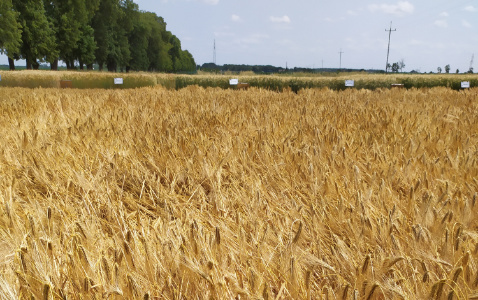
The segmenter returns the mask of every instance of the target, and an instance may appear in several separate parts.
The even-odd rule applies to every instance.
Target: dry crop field
[[[444,88],[400,90],[349,90],[337,92],[326,89],[310,89],[280,93],[253,88],[246,91],[191,87],[175,91],[159,87],[128,90],[77,90],[0,88],[0,299],[413,299],[478,299],[478,203],[478,89],[455,91]]]

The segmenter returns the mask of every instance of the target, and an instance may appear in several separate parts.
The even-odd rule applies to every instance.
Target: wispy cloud
[[[270,21],[274,23],[291,23],[291,19],[286,15],[285,15],[281,17],[277,17],[271,16],[269,19]]]
[[[442,28],[446,28],[448,27],[448,23],[444,20],[436,20],[434,23],[435,26]]]
[[[248,36],[242,37],[234,40],[235,43],[244,45],[245,44],[259,44],[270,38],[270,36],[266,34],[256,33]]]
[[[467,20],[466,22],[466,20],[462,20],[462,26],[468,28],[472,28],[471,22],[470,24]]]
[[[441,17],[449,17],[449,14],[447,12],[443,12],[438,15]]]
[[[209,5],[217,5],[219,2],[219,0],[199,0],[202,2]]]
[[[478,9],[471,5],[468,6],[467,5],[464,9],[469,12],[476,12],[477,10]]]
[[[216,31],[215,33],[214,31],[214,36],[217,37],[234,37],[235,35],[234,33],[227,31]]]
[[[190,1],[203,3],[205,4],[210,5],[216,5],[218,4],[220,0],[186,0],[186,2],[192,2]],[[178,0],[160,0],[162,4],[163,3],[169,3],[178,2]],[[145,2],[147,2],[146,0]]]
[[[231,20],[235,22],[241,22],[242,20],[243,19],[239,16],[234,14],[231,16]]]
[[[413,13],[415,8],[413,4],[407,1],[400,1],[396,4],[373,4],[368,6],[369,10],[372,12],[379,12],[400,16]]]

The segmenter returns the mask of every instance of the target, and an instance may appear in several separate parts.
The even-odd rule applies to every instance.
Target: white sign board
[[[345,82],[345,86],[348,87],[353,87],[354,85],[354,80],[346,80]]]
[[[238,83],[238,79],[231,79],[229,80],[230,84],[231,85],[237,85]]]
[[[461,82],[461,88],[470,88],[470,82],[468,81],[465,81]]]
[[[123,83],[123,78],[114,78],[114,84],[117,85],[122,85]]]

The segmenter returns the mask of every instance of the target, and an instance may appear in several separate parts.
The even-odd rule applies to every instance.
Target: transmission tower
[[[342,54],[344,53],[341,48],[339,54],[340,55],[339,68],[340,71],[341,69],[341,60]]]
[[[474,54],[472,54],[472,57],[470,62],[469,71],[467,72],[472,73],[473,73],[473,66],[474,58]]]
[[[215,38],[214,40],[213,55],[213,63],[216,64],[216,47]]]
[[[392,25],[392,21],[390,24],[390,29],[386,29],[384,30],[389,32],[389,37],[388,46],[387,55],[386,68],[385,70],[387,74],[388,71],[388,67],[389,63],[388,65],[389,55],[390,45],[391,33],[392,31],[396,31],[396,29],[393,30],[391,29]]]

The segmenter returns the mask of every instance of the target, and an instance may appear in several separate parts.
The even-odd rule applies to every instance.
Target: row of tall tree
[[[125,70],[175,72],[194,71],[196,66],[193,56],[186,50],[182,50],[180,40],[167,29],[164,19],[151,12],[140,11],[138,5],[132,0],[0,0],[0,53],[8,55],[10,68],[15,70],[15,60],[24,59],[28,69],[38,69],[42,62],[50,62],[52,70],[57,70],[59,60],[63,61],[68,68],[92,69],[95,62],[101,70],[105,68],[109,71]]]

